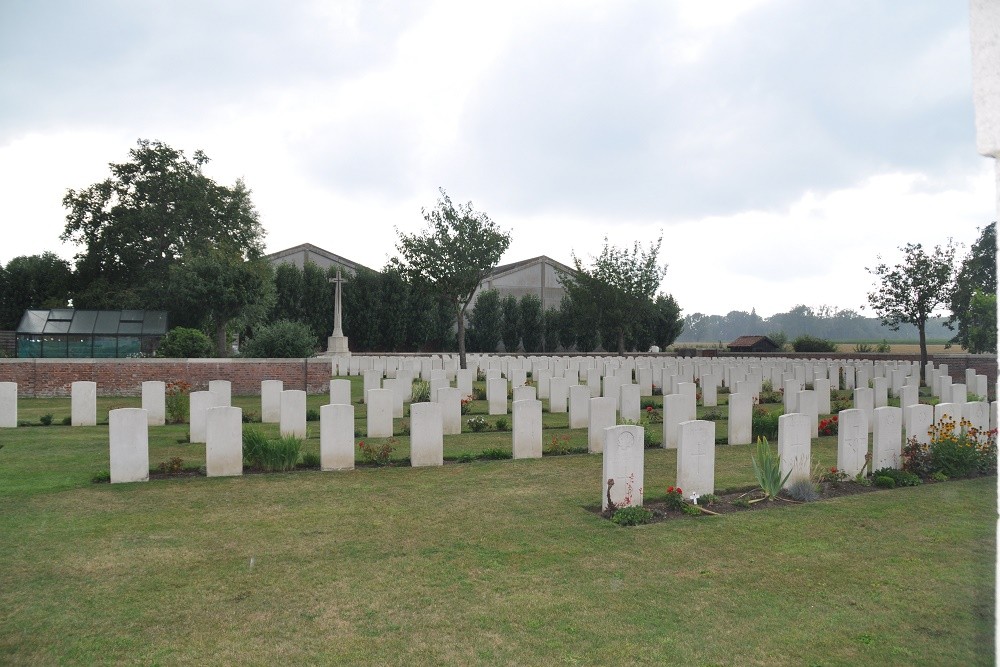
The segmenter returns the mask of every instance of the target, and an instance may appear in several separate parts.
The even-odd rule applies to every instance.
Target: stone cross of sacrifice
[[[335,285],[334,331],[332,335],[335,337],[343,337],[341,307],[341,286],[345,281],[341,276],[341,271],[339,267],[335,278],[330,278],[329,282]]]

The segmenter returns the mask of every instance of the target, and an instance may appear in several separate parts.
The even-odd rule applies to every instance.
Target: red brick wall
[[[231,382],[233,395],[259,395],[261,380],[282,380],[286,389],[302,389],[310,393],[328,392],[332,363],[327,359],[124,359],[78,360],[56,359],[0,359],[0,381],[18,382],[18,394],[23,397],[69,396],[72,381],[93,381],[97,383],[99,396],[140,396],[142,382],[156,380],[167,382],[183,380],[191,383],[193,391],[207,389],[209,380],[227,380]]]

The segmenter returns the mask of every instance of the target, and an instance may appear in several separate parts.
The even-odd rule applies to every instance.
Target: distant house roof
[[[301,267],[307,260],[325,269],[334,264],[343,266],[353,271],[360,269],[372,270],[367,267],[358,263],[311,244],[307,243],[279,251],[263,256],[273,264],[278,264],[284,262],[292,263]]]
[[[747,335],[739,337],[726,346],[732,351],[776,351],[780,348],[776,343],[766,336],[756,335]]]
[[[499,277],[508,274],[535,263],[548,263],[562,273],[571,274],[575,274],[575,269],[543,255],[528,259],[495,267],[487,278],[490,279]]]

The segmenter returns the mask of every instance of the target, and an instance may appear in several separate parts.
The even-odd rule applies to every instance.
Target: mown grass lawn
[[[954,481],[718,517],[688,518],[635,528],[620,528],[592,513],[602,490],[600,456],[574,455],[527,461],[478,462],[420,469],[400,467],[332,473],[311,471],[220,479],[199,477],[123,485],[91,484],[90,476],[108,466],[107,426],[75,428],[52,425],[0,432],[0,664],[140,664],[384,664],[973,665],[993,662],[996,478]],[[150,429],[151,466],[172,456],[203,463],[204,446],[183,443],[186,425]],[[717,448],[717,487],[751,485],[749,446]],[[675,481],[676,453],[658,449],[646,451],[646,495],[656,497]],[[446,437],[446,455],[510,445],[509,432]],[[36,421],[41,414],[68,415],[68,400],[21,400],[21,419]],[[822,438],[814,444],[814,463],[834,465],[836,438]],[[586,443],[585,432],[561,427],[545,434],[569,433],[574,443]],[[318,423],[313,423],[306,451],[318,451]],[[256,397],[236,397],[233,403],[251,408]],[[406,436],[400,436],[398,458],[408,455]],[[137,399],[101,399],[117,405],[138,403]]]

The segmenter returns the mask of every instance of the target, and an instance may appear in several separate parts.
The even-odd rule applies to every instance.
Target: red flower
[[[679,495],[683,495],[682,491],[679,487],[675,490]]]
[[[834,465],[834,467],[831,467],[830,470],[831,473],[837,473],[837,469]]]
[[[672,493],[674,492],[674,488],[673,486],[669,486],[667,490],[668,493]]]
[[[363,441],[359,441],[358,443],[358,447],[361,448],[363,448],[364,444]]]
[[[648,412],[652,412],[654,408],[651,406],[647,406],[646,411]]]

